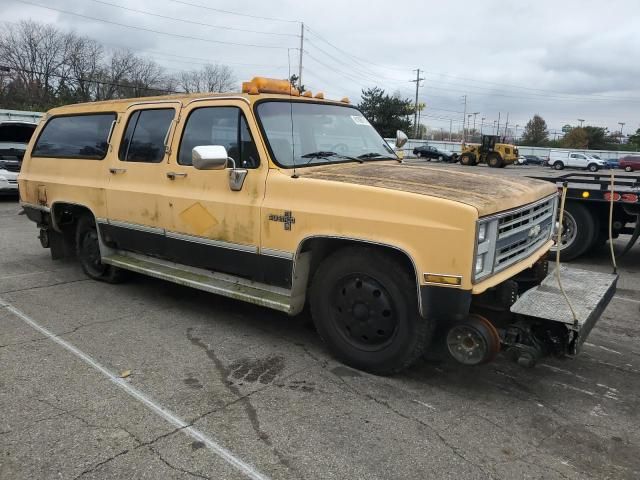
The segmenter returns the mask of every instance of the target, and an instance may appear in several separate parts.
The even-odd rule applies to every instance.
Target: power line
[[[271,45],[265,45],[249,44],[208,39],[160,31],[137,26],[129,25],[89,16],[70,11],[47,6],[24,0],[13,0],[15,1],[37,7],[87,19],[123,27],[131,29],[149,32],[168,36],[185,39],[201,41],[209,43],[251,47],[257,48],[274,49],[286,49],[287,47]]]
[[[68,76],[52,73],[47,73],[39,71],[22,68],[6,67],[0,65],[0,68],[15,71],[39,75],[46,75],[50,77],[58,78],[66,80],[91,83],[117,87],[135,89],[172,94],[184,93],[186,92],[165,89],[154,87],[145,87],[134,84],[124,84],[99,80],[95,80],[88,78],[80,78],[74,79]]]
[[[279,18],[262,16],[247,14],[231,11],[215,8],[199,4],[196,4],[180,0],[168,0],[172,2],[194,7],[227,14],[245,17],[264,20],[277,21],[291,23],[300,23],[300,21],[296,20],[285,19]]]
[[[214,28],[221,29],[251,33],[269,35],[281,36],[298,37],[296,34],[284,33],[261,31],[239,28],[226,26],[216,25],[200,22],[163,15],[144,10],[140,10],[100,0],[89,0],[95,3],[101,4],[133,12],[146,15],[169,20]]]

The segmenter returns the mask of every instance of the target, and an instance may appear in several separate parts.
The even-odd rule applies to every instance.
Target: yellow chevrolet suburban
[[[119,282],[129,270],[296,315],[308,304],[318,332],[335,355],[350,366],[381,374],[395,373],[415,362],[435,342],[444,342],[454,359],[467,364],[483,364],[503,349],[525,366],[547,353],[575,354],[615,288],[613,280],[598,294],[578,322],[557,306],[552,314],[534,311],[545,282],[551,283],[545,257],[552,243],[558,194],[554,185],[529,179],[501,178],[482,173],[408,165],[402,162],[361,113],[345,98],[337,102],[308,92],[301,95],[285,81],[256,77],[237,94],[191,94],[87,103],[56,108],[48,112],[31,139],[19,178],[20,201],[28,217],[38,225],[42,247],[50,248],[53,259],[76,254],[86,275],[100,281]],[[396,148],[407,140],[400,132]],[[526,300],[535,307],[519,307]]]

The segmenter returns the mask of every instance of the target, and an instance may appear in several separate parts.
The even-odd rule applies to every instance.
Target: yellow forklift
[[[489,167],[496,168],[502,168],[517,161],[518,157],[518,148],[514,145],[503,143],[499,143],[500,137],[496,135],[482,135],[482,144],[472,144],[464,145],[459,158],[462,165],[470,166],[474,166],[480,163],[486,163]]]

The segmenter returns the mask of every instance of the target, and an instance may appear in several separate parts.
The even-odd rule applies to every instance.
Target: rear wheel
[[[563,162],[559,161],[558,161],[553,164],[553,168],[556,170],[561,170],[565,167],[564,166]]]
[[[432,322],[419,316],[415,279],[406,269],[391,257],[374,249],[350,247],[338,251],[323,261],[313,278],[310,293],[311,310],[314,323],[320,335],[334,355],[350,366],[377,374],[390,374],[398,372],[414,363],[424,352],[432,336]]]
[[[496,153],[492,153],[487,156],[487,157],[486,161],[489,166],[489,167],[496,168],[500,168],[504,163],[500,155]]]
[[[593,245],[596,236],[598,232],[598,226],[596,220],[585,206],[579,203],[572,202],[566,205],[563,220],[562,236],[552,249],[554,252],[560,247],[561,259],[568,260],[574,259],[581,255]]]
[[[97,228],[93,219],[88,216],[83,216],[78,220],[77,227],[76,245],[77,251],[77,256],[86,275],[93,279],[103,281],[110,283],[119,283],[125,279],[126,275],[126,271],[113,266],[101,263],[101,258]]]

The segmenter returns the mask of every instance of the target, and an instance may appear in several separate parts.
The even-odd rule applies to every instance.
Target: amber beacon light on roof
[[[279,94],[283,94],[293,96],[301,96],[301,92],[296,88],[286,79],[273,79],[262,77],[254,77],[251,81],[242,83],[242,92],[252,95],[257,95],[262,93]],[[314,97],[311,91],[305,91],[302,96],[308,98],[324,99],[324,93],[318,92]],[[350,104],[348,97],[343,97],[339,102]]]

